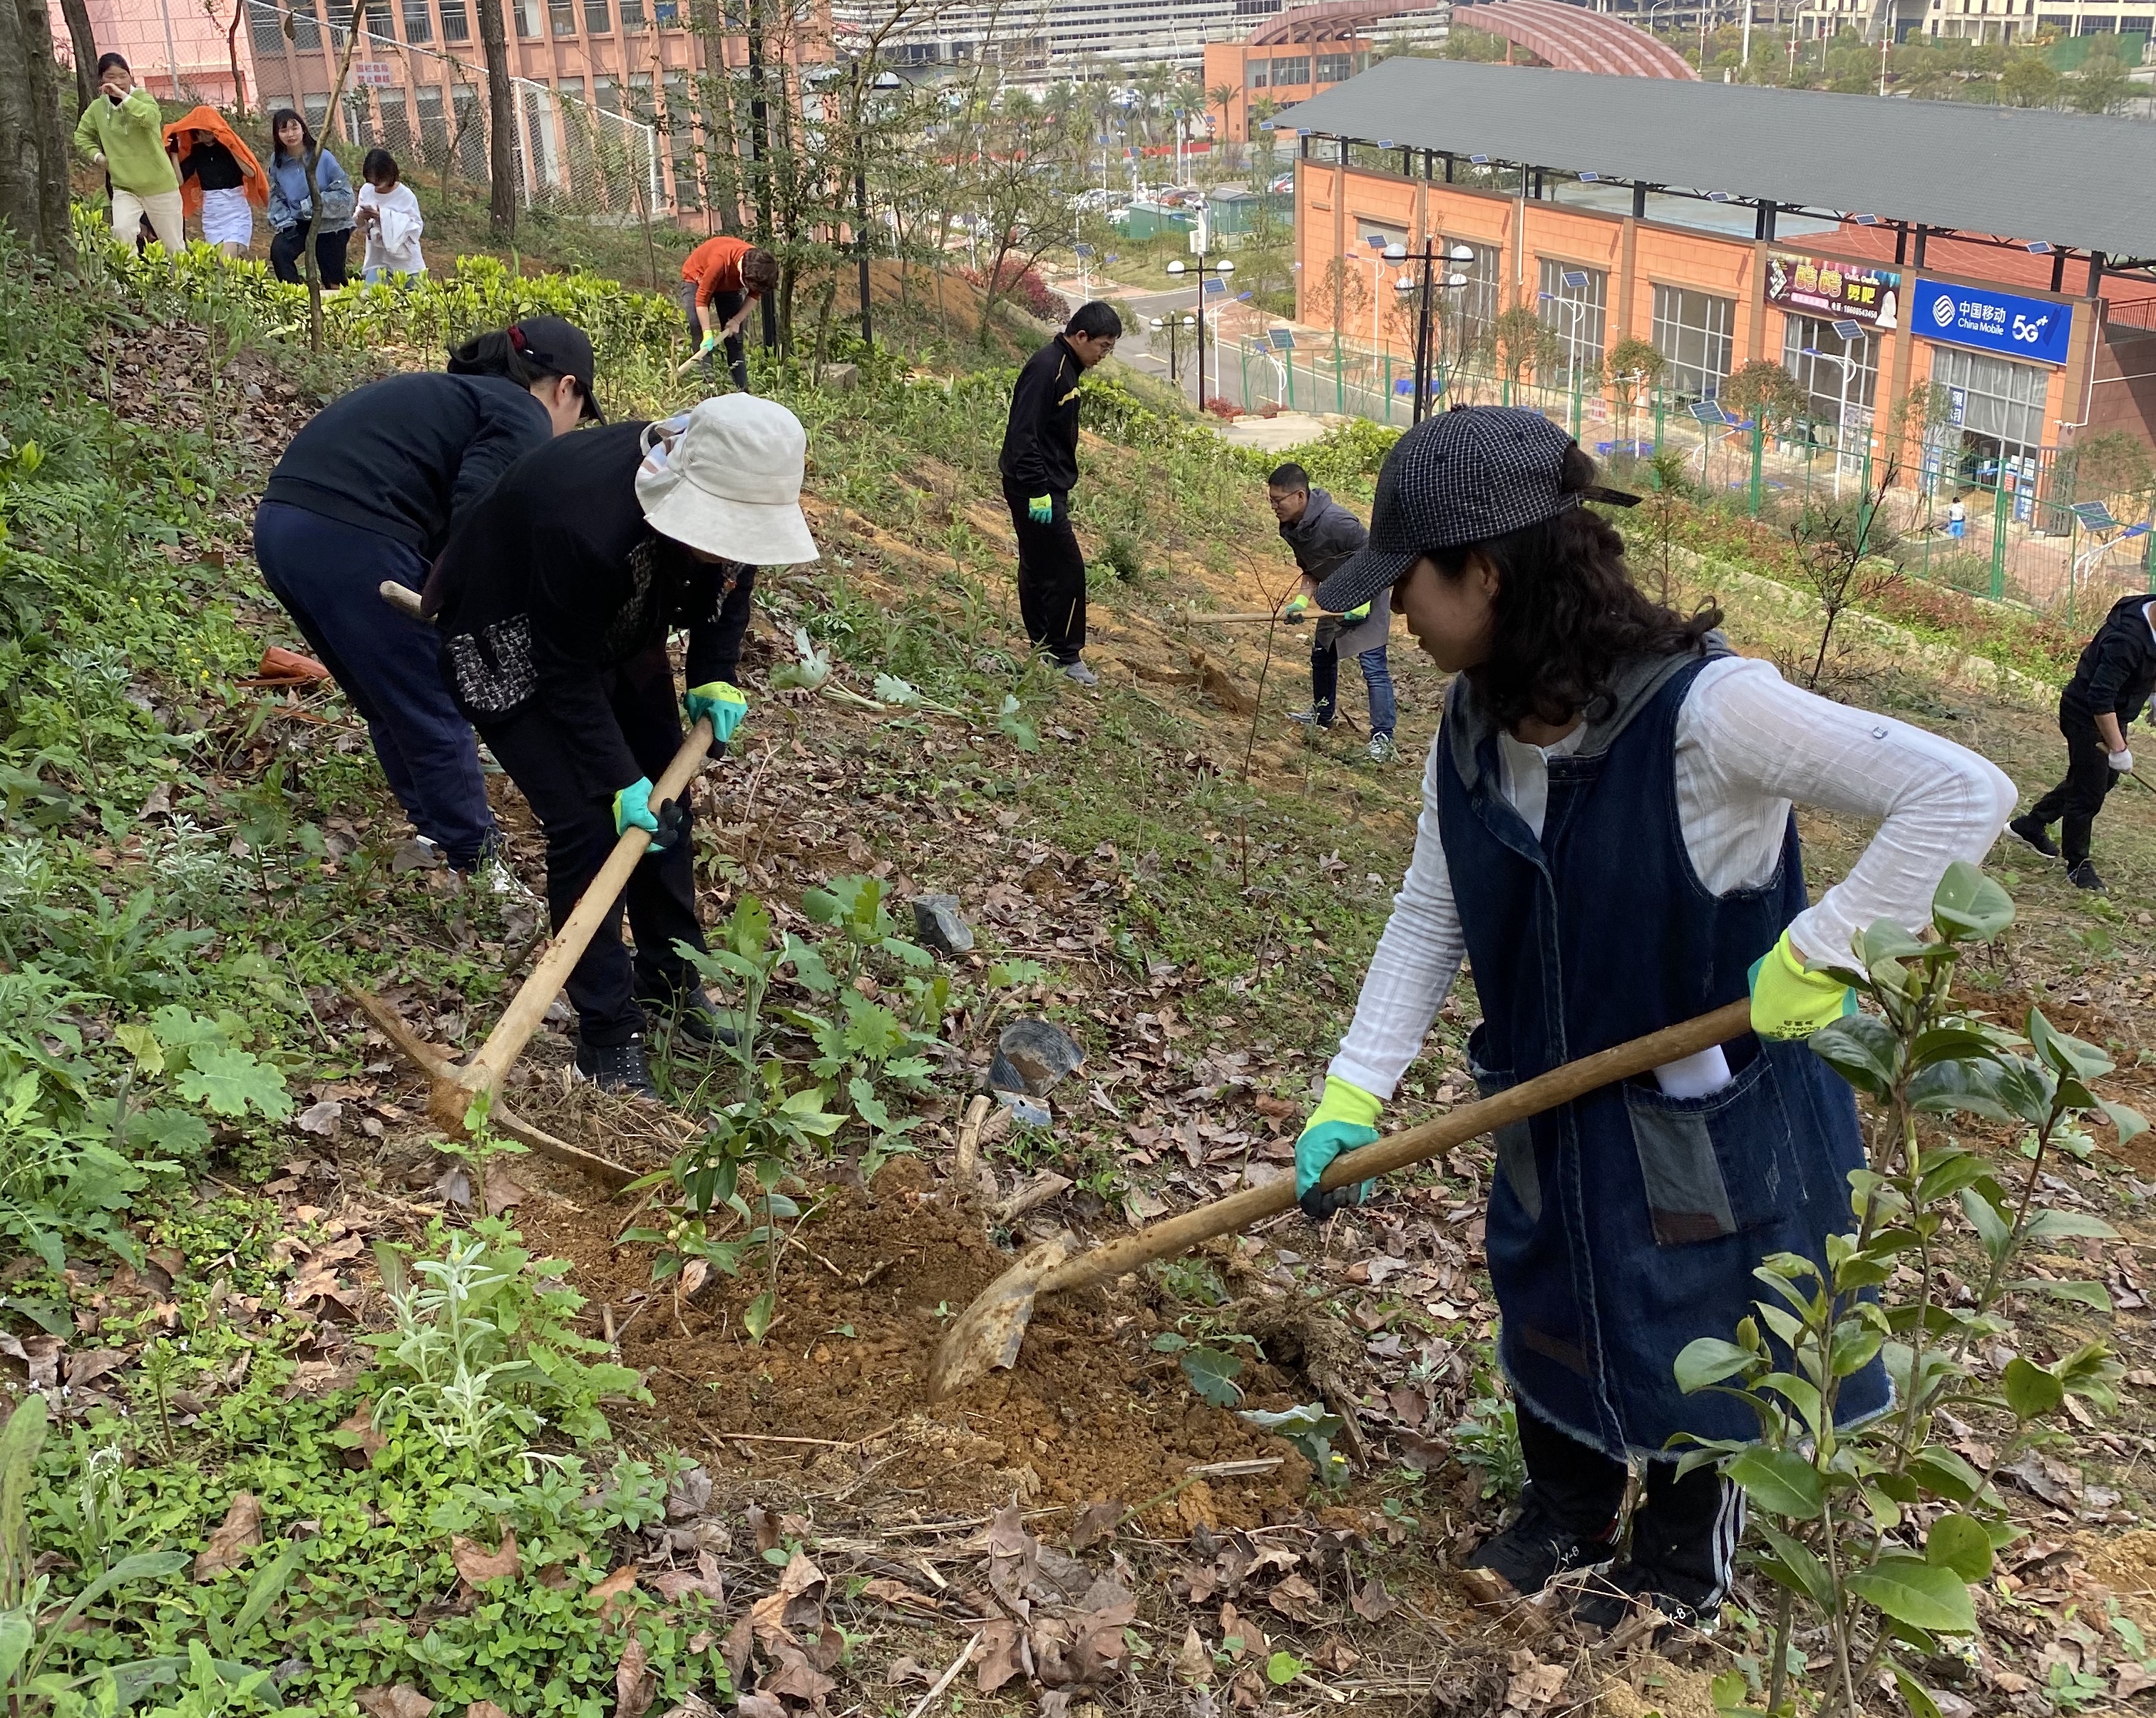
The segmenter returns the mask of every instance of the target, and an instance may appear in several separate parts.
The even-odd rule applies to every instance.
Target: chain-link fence
[[[519,202],[604,225],[624,226],[670,216],[676,208],[660,142],[660,118],[644,119],[598,104],[571,90],[516,77],[511,80],[516,122],[511,155]],[[399,157],[409,177],[425,176],[447,192],[452,181],[481,188],[490,183],[490,82],[485,66],[370,29],[363,30],[344,98],[341,131],[360,147],[383,147]],[[292,106],[322,129],[336,71],[349,39],[349,5],[331,4],[331,18],[259,0],[249,0],[249,22],[261,107]]]
[[[1688,486],[1728,499],[1753,517],[1794,516],[1806,509],[1876,502],[1882,541],[1912,575],[2054,615],[2071,626],[2097,615],[2122,594],[2156,589],[2156,490],[2147,481],[2114,489],[2077,460],[2073,449],[2005,445],[1951,422],[1893,425],[1854,405],[1845,417],[1796,415],[1765,423],[1661,387],[1610,392],[1590,373],[1574,378],[1560,367],[1543,381],[1527,365],[1508,373],[1486,362],[1462,363],[1440,346],[1431,368],[1434,405],[1507,404],[1537,409],[1563,424],[1600,458],[1625,462],[1675,454]],[[1303,332],[1245,329],[1220,340],[1217,390],[1246,411],[1282,409],[1358,417],[1405,429],[1414,418],[1413,359],[1410,354]],[[1909,450],[1887,470],[1889,445],[1897,440]]]

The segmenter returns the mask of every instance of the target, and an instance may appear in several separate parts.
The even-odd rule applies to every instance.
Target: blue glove
[[[1374,1124],[1381,1108],[1379,1098],[1333,1074],[1327,1077],[1324,1095],[1297,1140],[1295,1151],[1298,1203],[1311,1221],[1320,1221],[1341,1208],[1362,1204],[1375,1184],[1368,1181],[1321,1191],[1317,1183],[1334,1159],[1342,1153],[1376,1142],[1380,1136]]]
[[[1028,517],[1034,523],[1045,525],[1053,522],[1053,497],[1045,494],[1030,498],[1028,502]]]
[[[731,739],[747,714],[747,706],[744,693],[731,684],[720,680],[688,689],[684,699],[685,707],[691,723],[707,716],[711,719],[716,739],[722,743]]]
[[[614,833],[619,837],[633,830],[647,830],[653,834],[660,833],[660,820],[651,809],[651,776],[639,776],[614,796]],[[670,844],[654,841],[644,846],[648,854],[664,854]]]

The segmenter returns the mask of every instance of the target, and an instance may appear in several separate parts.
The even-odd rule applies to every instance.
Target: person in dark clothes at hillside
[[[498,843],[471,730],[440,679],[432,630],[382,601],[378,587],[391,579],[417,592],[459,521],[520,455],[600,414],[593,396],[593,347],[582,331],[558,317],[537,317],[470,340],[451,354],[447,373],[398,375],[339,397],[301,430],[273,472],[254,521],[254,553],[270,587],[365,721],[388,784],[419,835],[458,869],[504,892],[516,887],[493,855]]]
[[[1081,659],[1086,635],[1086,584],[1083,557],[1069,517],[1069,495],[1076,481],[1080,381],[1083,373],[1111,354],[1123,329],[1117,311],[1105,301],[1091,301],[1078,308],[1060,333],[1028,361],[1017,378],[1000,460],[1003,485],[1017,537],[1019,594],[1024,625],[1033,646],[1045,652],[1065,676],[1085,687],[1096,684],[1096,677]]]
[[[2075,674],[2061,694],[2057,720],[2068,748],[2066,776],[2009,826],[2013,835],[2047,857],[2063,857],[2070,881],[2082,889],[2102,892],[2105,886],[2090,859],[2093,820],[2109,792],[2134,763],[2123,729],[2147,705],[2156,686],[2156,601],[2139,594],[2118,600],[2079,659]],[[2054,845],[2047,831],[2054,821],[2061,825],[2061,845]]]
[[[1371,735],[1367,754],[1372,763],[1387,763],[1394,757],[1396,703],[1386,655],[1390,613],[1365,604],[1351,615],[1320,617],[1312,646],[1312,705],[1291,718],[1329,732],[1335,719],[1338,661],[1342,646],[1354,656],[1363,675],[1369,701]],[[1323,579],[1366,544],[1368,534],[1361,522],[1322,489],[1312,490],[1306,471],[1300,464],[1287,463],[1276,469],[1268,478],[1268,497],[1281,538],[1294,555],[1302,576],[1301,590],[1287,604],[1283,618],[1299,625]]]
[[[807,438],[798,419],[781,404],[745,393],[726,393],[662,424],[624,424],[558,441],[523,458],[460,523],[427,587],[427,608],[436,615],[443,673],[462,708],[523,794],[547,835],[548,907],[558,930],[624,833],[639,827],[653,837],[624,895],[635,956],[623,946],[618,903],[566,984],[578,1017],[578,1072],[608,1089],[654,1096],[643,1044],[652,1016],[706,1043],[728,1036],[679,945],[701,949],[686,803],[652,804],[653,786],[682,743],[681,715],[709,718],[721,744],[733,735],[747,707],[733,683],[758,567],[811,562],[819,554],[798,507]],[[677,704],[666,641],[672,627],[686,627],[686,694]]]

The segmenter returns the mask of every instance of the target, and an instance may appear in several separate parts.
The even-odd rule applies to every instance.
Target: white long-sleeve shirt
[[[426,270],[419,239],[425,229],[421,208],[410,186],[399,183],[384,193],[368,182],[357,193],[357,207],[376,211],[379,219],[368,230],[362,268],[387,270],[403,275],[424,274]]]
[[[1914,932],[1928,922],[1931,898],[1950,862],[1980,861],[2015,809],[2017,790],[2000,769],[1962,746],[1903,723],[1833,702],[1787,684],[1768,662],[1729,656],[1710,661],[1696,676],[1675,724],[1675,785],[1686,851],[1702,883],[1714,894],[1764,883],[1776,871],[1791,802],[1880,820],[1877,832],[1855,867],[1789,926],[1792,945],[1810,959],[1844,957],[1855,933],[1884,918]],[[1357,1011],[1328,1072],[1385,1099],[1417,1055],[1465,957],[1466,944],[1440,840],[1438,809],[1442,758],[1435,743],[1426,769],[1414,856],[1361,990]],[[1584,725],[1546,750],[1500,735],[1501,792],[1539,838],[1547,799],[1547,758],[1573,751],[1586,732]]]

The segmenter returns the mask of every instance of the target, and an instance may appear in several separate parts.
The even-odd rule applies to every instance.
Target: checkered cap
[[[1479,406],[1451,408],[1409,430],[1388,455],[1378,477],[1367,546],[1329,575],[1316,599],[1324,610],[1344,613],[1391,589],[1428,550],[1484,542],[1553,517],[1582,498],[1559,487],[1564,455],[1573,439],[1539,413],[1513,408]]]

